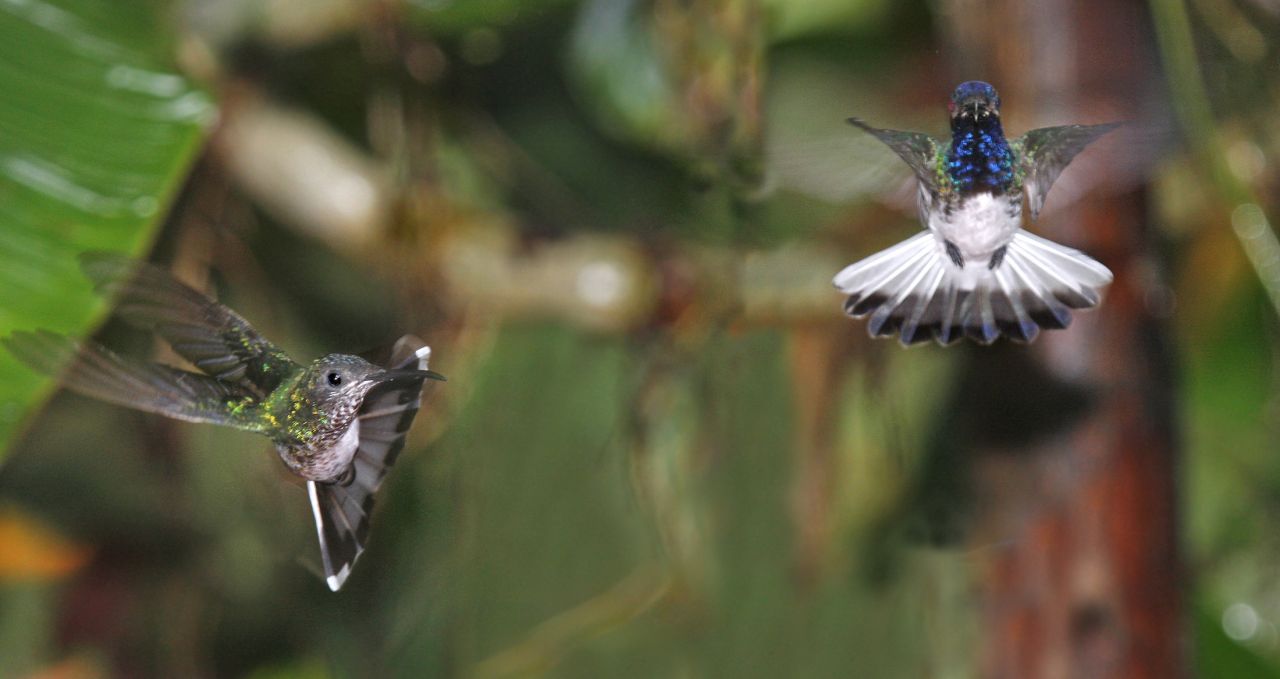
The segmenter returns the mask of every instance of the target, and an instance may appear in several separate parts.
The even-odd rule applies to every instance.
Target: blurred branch
[[[287,48],[303,48],[355,29],[368,14],[380,5],[398,5],[397,0],[268,0],[264,2],[236,0],[189,0],[182,4],[182,12],[187,26],[202,40],[211,45],[222,46],[234,44],[250,36],[258,37],[272,44]]]
[[[310,236],[326,241],[339,250],[369,242],[382,233],[389,223],[392,195],[386,170],[316,118],[306,112],[290,109],[254,96],[247,96],[226,111],[225,121],[216,138],[216,148],[239,184],[275,217]]]
[[[1208,93],[1201,75],[1190,20],[1182,0],[1149,0],[1158,44],[1164,62],[1175,111],[1194,153],[1198,156],[1212,185],[1232,210],[1232,223],[1236,234],[1276,312],[1280,316],[1280,242],[1261,207],[1261,202],[1247,182],[1232,169],[1227,152],[1214,120]]]
[[[484,308],[487,312],[510,315],[550,315],[599,329],[622,329],[633,326],[650,314],[656,303],[657,278],[642,250],[626,239],[587,236],[540,244],[527,250],[518,248],[512,232],[493,228],[488,233],[475,229],[457,233],[440,242],[436,254],[442,275],[455,302]]]
[[[353,249],[376,255],[396,227],[397,205],[424,205],[404,228],[425,230],[427,256],[436,262],[451,306],[484,308],[488,314],[556,317],[599,330],[620,331],[656,322],[690,326],[731,319],[750,325],[815,321],[838,322],[839,297],[830,288],[830,275],[848,259],[833,249],[812,245],[795,245],[768,251],[694,245],[663,247],[629,236],[580,235],[527,242],[507,217],[449,204],[449,197],[433,194],[434,187],[411,183],[398,196],[385,167],[308,114],[253,95],[229,110],[216,144],[236,181],[286,225],[345,252]]]
[[[553,669],[574,646],[590,638],[622,625],[644,613],[665,596],[669,589],[668,578],[661,569],[651,566],[643,566],[605,592],[536,626],[525,640],[494,655],[476,665],[472,674],[475,679],[494,679],[502,677],[523,677],[542,674]]]
[[[788,334],[788,355],[796,424],[792,448],[796,470],[791,484],[789,501],[795,539],[793,571],[802,584],[812,587],[821,581],[835,540],[843,535],[847,526],[839,525],[837,504],[842,477],[836,439],[840,422],[841,392],[849,361],[855,352],[865,348],[850,336],[856,331],[851,324],[838,333],[809,323],[792,328]]]
[[[690,356],[667,343],[662,351],[650,352],[631,410],[630,433],[631,479],[637,495],[653,515],[674,589],[681,595],[706,592],[717,566],[712,544],[711,516],[702,485],[706,477],[708,455],[700,426],[706,410],[698,398],[697,387],[689,373]]]

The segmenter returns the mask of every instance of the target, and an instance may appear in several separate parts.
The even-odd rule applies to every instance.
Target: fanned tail
[[[1112,281],[1112,274],[1106,267],[1082,253],[1024,231],[1017,231],[1002,256],[994,257],[990,263],[968,261],[962,268],[954,263],[939,240],[928,230],[845,268],[834,279],[835,286],[847,295],[845,312],[856,318],[868,316],[868,332],[874,337],[898,336],[904,346],[932,339],[946,345],[966,336],[986,345],[1003,335],[1020,342],[1034,341],[1041,329],[1065,329],[1071,322],[1071,309],[1087,309],[1099,304],[1100,289]]]
[[[326,582],[332,591],[338,591],[348,577],[355,562],[363,552],[369,530],[369,519],[374,505],[374,496],[404,445],[404,439],[419,409],[423,378],[389,382],[372,389],[364,400],[353,426],[358,426],[359,444],[350,470],[341,480],[330,483],[309,481],[307,485],[319,537]],[[397,342],[387,367],[391,370],[415,369],[426,371],[431,349],[415,336],[405,336]]]
[[[348,577],[355,562],[362,553],[368,531],[369,519],[368,515],[372,508],[372,498],[338,483],[324,483],[308,480],[307,487],[321,547],[321,554],[326,582],[332,592],[338,591]]]

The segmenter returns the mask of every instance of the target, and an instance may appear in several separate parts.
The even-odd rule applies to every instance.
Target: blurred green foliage
[[[204,128],[217,112],[208,98],[174,70],[169,60],[173,42],[147,3],[13,2],[0,7],[0,90],[6,92],[0,118],[0,257],[6,264],[0,268],[0,329],[43,327],[79,335],[88,331],[103,302],[94,298],[77,268],[76,252],[110,248],[140,254],[153,237],[200,144]],[[0,352],[0,444],[7,442],[49,381],[19,366],[7,352]]]
[[[265,440],[237,432],[172,422],[59,393],[20,435],[16,423],[42,400],[41,381],[0,353],[0,442],[15,436],[0,474],[0,504],[44,520],[94,556],[75,572],[10,574],[0,567],[0,677],[76,668],[94,676],[141,676],[976,677],[983,616],[975,594],[984,552],[1000,549],[1003,534],[963,543],[985,500],[966,487],[970,466],[953,439],[970,353],[928,347],[908,352],[852,337],[833,293],[830,322],[744,326],[713,300],[672,322],[605,335],[556,319],[501,320],[433,277],[431,250],[447,234],[510,227],[521,246],[589,231],[640,237],[655,251],[810,244],[851,257],[916,229],[912,215],[893,210],[903,175],[895,158],[842,123],[852,113],[937,133],[945,123],[940,108],[904,107],[902,101],[940,101],[947,90],[930,3],[794,1],[708,3],[686,18],[675,0],[410,1],[392,11],[355,1],[350,22],[310,45],[275,44],[261,25],[215,40],[183,21],[198,3],[0,2],[0,315],[0,333],[37,326],[85,334],[102,308],[76,271],[74,253],[98,247],[141,253],[155,240],[163,257],[210,260],[226,301],[297,357],[383,345],[407,330],[426,336],[449,383],[430,388],[410,442],[382,493],[369,548],[344,591],[333,596],[314,575],[317,557],[303,490],[286,478]],[[1183,151],[1175,147],[1148,177],[1169,253],[1182,383],[1184,516],[1196,668],[1205,677],[1276,677],[1280,655],[1279,543],[1270,527],[1280,507],[1278,325],[1212,198],[1204,195]],[[393,226],[366,249],[325,245],[244,201],[215,158],[190,171],[214,105],[174,64],[178,55],[233,116],[237,98],[266,93],[334,126],[357,148],[389,167],[400,197]],[[1216,116],[1272,168],[1280,152],[1270,107],[1228,96],[1245,65],[1210,50]],[[806,492],[830,484],[814,555],[805,550]],[[1258,616],[1254,628],[1224,625],[1224,610],[1242,602]],[[802,484],[821,437],[829,436],[830,465]],[[815,325],[849,350],[806,353]],[[802,380],[807,360],[834,374],[829,385]],[[109,323],[103,337],[130,346],[141,338]],[[201,5],[203,20],[244,4],[225,0]],[[1274,189],[1274,169],[1251,179]],[[805,418],[818,407],[829,432]]]

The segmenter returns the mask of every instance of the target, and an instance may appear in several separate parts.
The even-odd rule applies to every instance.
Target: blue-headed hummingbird
[[[993,86],[974,80],[957,86],[948,105],[952,138],[945,141],[920,133],[875,128],[854,117],[849,122],[884,142],[910,166],[918,181],[917,210],[925,232],[846,267],[834,277],[834,285],[847,296],[844,309],[851,317],[867,317],[871,336],[898,337],[904,345],[933,339],[945,345],[967,336],[984,345],[1003,335],[1017,341],[1032,341],[1042,329],[1062,329],[1071,322],[1071,310],[1095,307],[1100,301],[1100,290],[1112,281],[1112,272],[1087,255],[1028,232],[1024,227],[1038,217],[1049,189],[1072,159],[1090,143],[1118,125],[1071,125],[1036,129],[1008,141],[1002,128],[999,96]]]

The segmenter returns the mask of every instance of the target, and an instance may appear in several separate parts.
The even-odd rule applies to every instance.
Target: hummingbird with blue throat
[[[1064,329],[1071,323],[1071,310],[1094,308],[1100,301],[1100,290],[1112,281],[1112,271],[1089,256],[1026,231],[1024,227],[1038,218],[1050,187],[1073,158],[1089,144],[1120,124],[1072,125],[1035,129],[1014,140],[1007,140],[1001,124],[999,95],[989,83],[973,80],[958,85],[948,103],[952,139],[944,142],[923,133],[874,128],[856,117],[847,121],[885,143],[910,166],[918,182],[917,211],[926,231],[844,268],[833,280],[835,287],[846,295],[845,312],[854,318],[868,317],[868,333],[874,337],[898,337],[903,346],[933,339],[946,346],[965,336],[988,345],[1002,335],[1021,342],[1032,342],[1043,329]]]
[[[119,405],[187,421],[218,424],[268,436],[287,469],[305,481],[320,543],[325,580],[332,591],[341,589],[366,543],[374,496],[398,454],[418,410],[425,379],[445,380],[427,367],[431,349],[413,335],[398,340],[386,368],[351,354],[329,354],[304,365],[294,361],[234,311],[173,278],[161,268],[113,254],[93,253],[81,256],[81,267],[97,291],[116,300],[115,313],[128,324],[160,335],[194,370],[123,356],[91,340],[80,341],[46,330],[16,332],[1,341],[18,359],[40,372],[59,375],[71,391]]]

